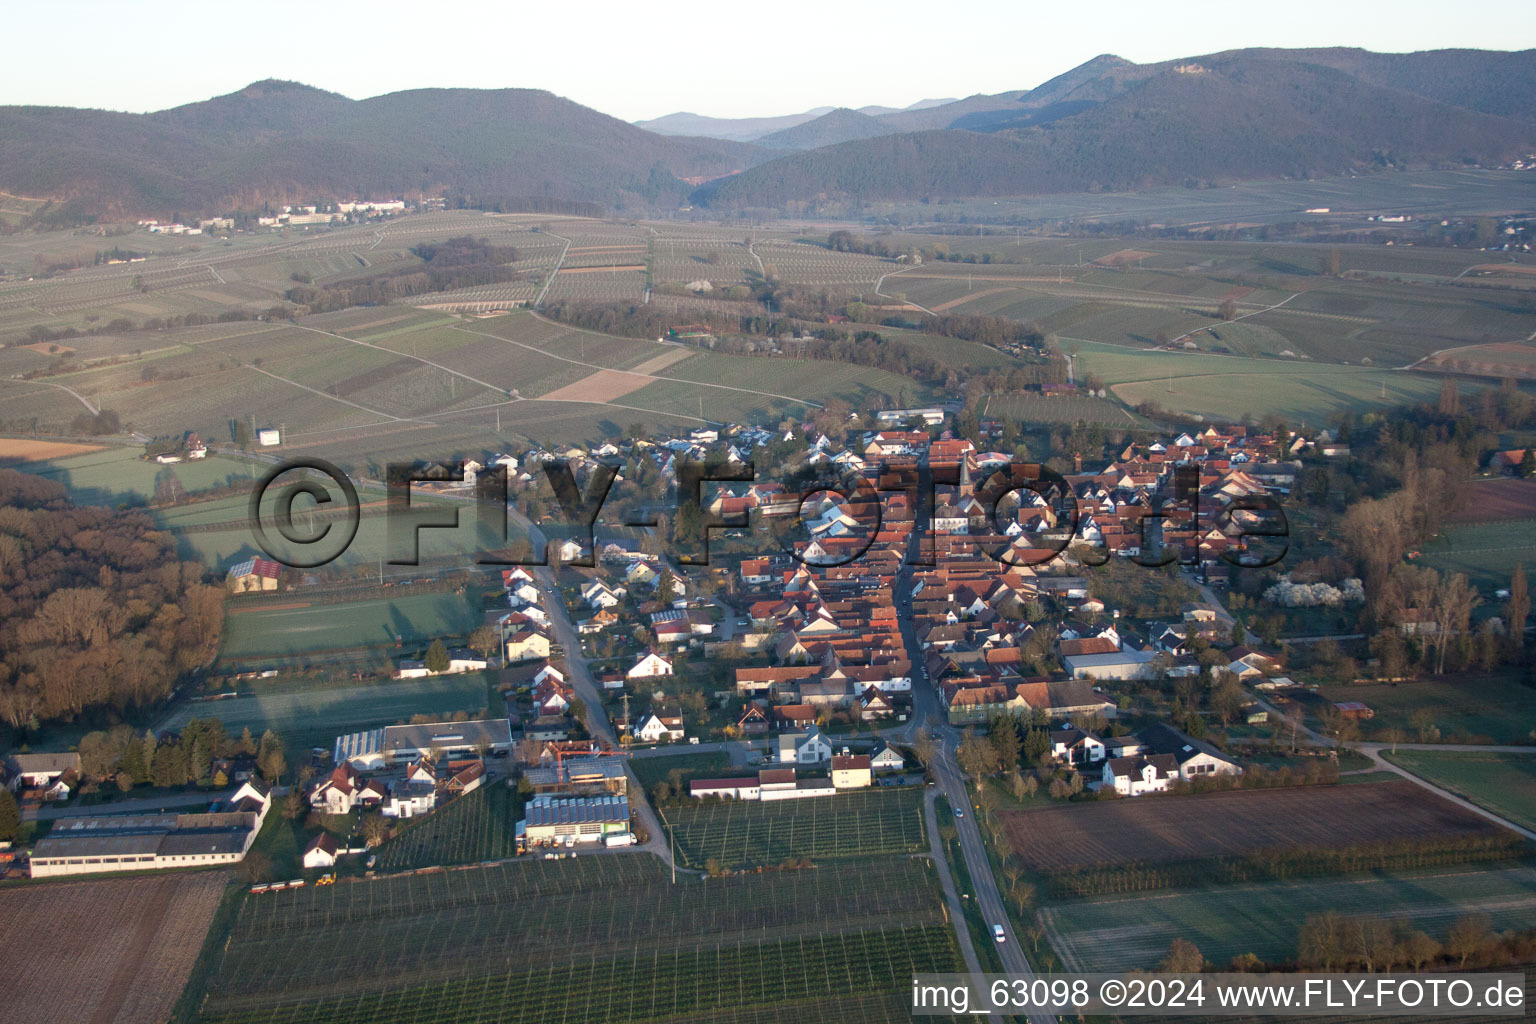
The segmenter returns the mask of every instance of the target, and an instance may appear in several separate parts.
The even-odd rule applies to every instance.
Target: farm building
[[[511,751],[512,744],[509,720],[503,718],[458,722],[444,722],[413,725],[390,726],[383,729],[382,746],[385,760],[392,763],[414,760],[435,751],[444,756],[471,753],[482,747],[488,752]]]
[[[5,757],[4,768],[9,787],[13,792],[25,789],[45,789],[51,793],[65,774],[79,771],[80,761],[78,753],[33,753],[29,754],[13,754]],[[67,786],[63,792],[67,796]]]
[[[231,567],[227,573],[226,582],[231,592],[236,594],[277,590],[282,567],[278,562],[261,558],[252,558]]]
[[[1213,775],[1237,775],[1242,773],[1241,767],[1208,742],[1195,738],[1169,725],[1159,723],[1141,730],[1138,736],[1144,751],[1173,757],[1178,767],[1178,776],[1186,781]]]
[[[489,663],[487,659],[467,649],[461,648],[448,649],[449,665],[442,673],[435,673],[426,667],[425,661],[407,659],[400,661],[395,678],[422,678],[442,674],[457,674],[487,669]]]
[[[348,764],[360,770],[376,770],[385,767],[384,742],[384,729],[376,729],[339,736],[335,743],[333,759],[337,765]]]
[[[741,778],[697,779],[690,782],[690,795],[695,798],[714,797],[745,800],[758,800],[760,796],[760,779],[753,777]]]
[[[265,428],[258,431],[257,436],[258,443],[262,446],[276,446],[280,444],[281,440],[281,435],[278,429]]]
[[[563,758],[551,765],[529,768],[525,774],[535,793],[560,793],[570,795],[601,795],[605,794],[624,795],[627,790],[628,777],[623,763],[617,757],[589,755]]]
[[[50,832],[36,844],[31,859],[31,875],[36,878],[135,870],[199,867],[240,862],[259,831],[270,806],[270,794],[250,782],[241,786],[225,806],[231,809],[198,813],[126,814],[59,818]]]
[[[1356,720],[1367,720],[1374,717],[1374,710],[1364,703],[1357,701],[1343,701],[1337,702],[1333,705],[1344,718]]]
[[[1153,652],[1126,649],[1113,653],[1072,655],[1063,657],[1063,667],[1071,678],[1121,681],[1148,678],[1152,673]]]
[[[520,851],[533,847],[601,842],[610,837],[629,833],[630,812],[627,797],[619,796],[559,798],[548,795],[537,795],[527,804],[524,819],[518,823],[516,832],[517,844]]]

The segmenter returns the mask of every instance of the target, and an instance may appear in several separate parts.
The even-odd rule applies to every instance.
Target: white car
[[[963,818],[963,813],[960,809],[956,808],[953,813],[953,817],[957,819]]]
[[[1006,941],[1005,933],[1002,925],[996,923],[993,927],[993,932],[996,942],[1003,943]]]

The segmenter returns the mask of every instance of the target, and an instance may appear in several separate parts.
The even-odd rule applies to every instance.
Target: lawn
[[[497,524],[482,526],[478,507],[471,501],[451,501],[413,493],[410,507],[446,517],[457,514],[456,528],[421,528],[413,550],[410,527],[391,531],[383,494],[374,490],[361,491],[359,501],[364,504],[355,535],[331,564],[344,568],[361,565],[399,571],[386,563],[416,558],[422,563],[468,565],[503,546]],[[298,556],[317,557],[335,552],[345,533],[344,522],[331,521],[329,536],[312,546],[291,544],[283,538],[270,514],[277,495],[290,477],[285,475],[270,491],[262,506],[270,553],[260,546],[248,522],[249,494],[157,510],[156,518],[163,526],[177,531],[181,555],[220,570],[246,558],[273,554],[296,561]],[[294,501],[294,526],[303,536],[316,536],[327,524],[325,520],[307,518],[313,504],[306,498]],[[514,543],[524,535],[509,518],[507,525],[508,542]],[[332,507],[340,507],[341,496],[333,484],[325,484],[338,503]]]
[[[1335,910],[1347,915],[1374,915],[1405,920],[1439,938],[1460,915],[1487,912],[1494,928],[1528,927],[1536,915],[1536,865],[1521,863],[1483,868],[1443,869],[1372,876],[1251,884],[1132,897],[1106,897],[1065,904],[1042,911],[1051,941],[1068,971],[1116,971],[1157,966],[1175,937],[1192,941],[1207,959],[1223,965],[1235,956],[1250,952],[1267,961],[1281,961],[1295,954],[1296,932],[1307,916]]]
[[[254,475],[250,464],[217,456],[167,466],[144,460],[142,448],[111,445],[96,452],[64,458],[19,464],[15,468],[54,480],[63,485],[76,504],[114,506],[125,503],[134,505],[147,503],[155,496],[157,480],[173,476],[187,492],[247,482]]]
[[[1536,754],[1405,750],[1386,756],[1403,767],[1527,828],[1536,829]]]
[[[177,730],[191,718],[218,718],[234,736],[248,727],[255,737],[270,728],[283,737],[290,754],[290,763],[297,763],[297,753],[317,745],[330,749],[337,735],[394,724],[420,713],[446,718],[459,711],[475,714],[486,706],[488,683],[486,673],[467,673],[461,675],[357,685],[311,686],[306,688],[258,689],[253,693],[214,701],[181,702],[159,728]]]
[[[674,830],[677,852],[683,864],[702,868],[711,858],[724,866],[773,865],[792,857],[805,856],[817,860],[915,852],[927,846],[919,790],[846,792],[831,796],[765,802],[725,800],[685,804],[665,811],[664,824]]]
[[[678,772],[685,785],[690,779],[727,777],[737,774],[751,774],[746,768],[738,772],[731,768],[729,755],[722,751],[710,751],[700,753],[647,757],[631,757],[629,763],[642,786],[648,794],[658,782],[669,780],[673,772]]]
[[[1528,576],[1536,567],[1536,516],[1526,519],[1452,526],[1422,546],[1421,562],[1441,571],[1466,573],[1472,583],[1485,591],[1485,601],[1492,598],[1491,590],[1508,587],[1514,565],[1525,564]]]
[[[1071,347],[1079,348],[1079,378],[1094,374],[1108,383],[1110,392],[1130,406],[1152,402],[1168,411],[1235,421],[1248,414],[1258,417],[1274,413],[1299,423],[1326,424],[1342,412],[1403,405],[1434,398],[1441,382],[1428,376],[1368,367],[1312,363],[1295,359],[1263,359],[1205,353],[1138,352],[1073,342]]]
[[[401,587],[401,596],[331,604],[306,602],[297,593],[294,600],[255,604],[233,604],[227,617],[220,656],[222,662],[254,661],[365,647],[394,648],[398,639],[406,646],[441,637],[463,636],[481,623],[481,609],[468,593],[444,592],[413,594]]]
[[[1418,739],[1412,720],[1416,711],[1428,711],[1444,742],[1479,742],[1499,744],[1519,744],[1532,742],[1531,732],[1536,723],[1536,689],[1521,684],[1515,672],[1503,672],[1390,684],[1323,686],[1317,691],[1327,702],[1362,701],[1375,712],[1374,717],[1360,724],[1364,736],[1381,741],[1385,729],[1401,728],[1410,740]]]
[[[626,853],[557,860],[533,859],[456,871],[394,875],[244,898],[227,945],[216,953],[206,993],[192,993],[205,1022],[399,1022],[552,1021],[599,1024],[678,1019],[717,1020],[794,1019],[811,1024],[873,1024],[903,1016],[900,997],[914,973],[959,970],[953,932],[943,919],[933,867],[912,859],[710,879],[671,877],[658,859]]]

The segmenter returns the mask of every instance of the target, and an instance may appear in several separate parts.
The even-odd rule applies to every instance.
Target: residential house
[[[506,659],[508,664],[539,658],[547,659],[550,655],[550,641],[544,633],[531,627],[526,627],[518,630],[508,637],[505,643]]]
[[[1171,754],[1152,754],[1113,758],[1105,760],[1102,771],[1102,784],[1125,796],[1134,796],[1165,791],[1178,776],[1178,764]]]
[[[839,790],[867,788],[872,784],[872,771],[871,758],[867,755],[851,755],[845,750],[844,754],[832,756],[830,776],[834,788]]]
[[[1107,754],[1104,742],[1090,732],[1074,728],[1050,731],[1051,754],[1054,759],[1074,766],[1100,763],[1106,759]]]
[[[871,768],[874,772],[889,771],[899,771],[905,769],[905,759],[901,753],[888,743],[883,742],[869,755]]]
[[[330,833],[321,832],[307,845],[302,855],[302,865],[306,870],[330,868],[335,866],[340,850],[337,840]]]
[[[820,732],[818,727],[813,724],[805,734],[784,734],[779,737],[778,760],[782,763],[815,764],[829,760],[832,756],[832,746]]]
[[[639,659],[626,673],[626,679],[632,680],[668,677],[674,674],[673,664],[671,660],[651,650]]]

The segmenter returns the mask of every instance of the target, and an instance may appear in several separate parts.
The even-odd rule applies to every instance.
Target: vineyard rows
[[[674,829],[678,854],[684,863],[700,868],[711,858],[726,866],[773,864],[790,857],[859,857],[877,854],[914,852],[927,846],[918,793],[854,792],[830,797],[769,802],[733,801],[685,806],[667,811],[667,824]]]

